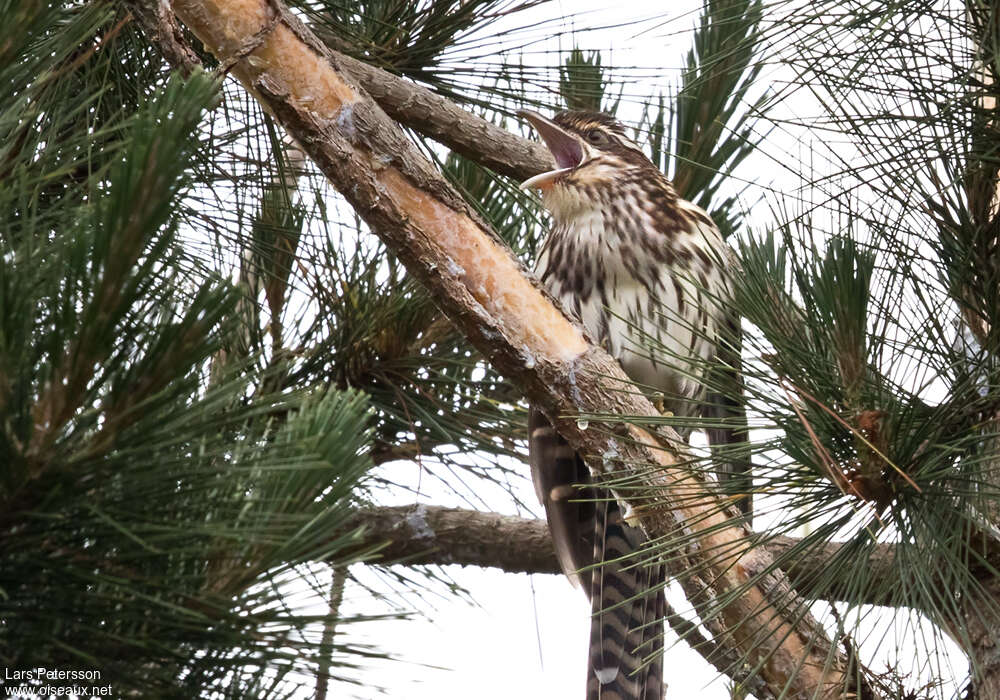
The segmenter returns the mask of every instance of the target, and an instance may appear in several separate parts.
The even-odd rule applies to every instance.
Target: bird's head
[[[523,110],[517,114],[532,124],[554,157],[558,168],[532,177],[521,184],[522,189],[536,188],[541,190],[546,206],[557,215],[562,211],[567,213],[594,200],[596,196],[627,186],[629,182],[644,177],[665,180],[637,144],[626,136],[624,126],[613,117],[603,113],[572,111],[559,112],[551,120],[535,112]]]

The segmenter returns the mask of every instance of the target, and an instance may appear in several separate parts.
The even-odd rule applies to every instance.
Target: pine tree
[[[536,572],[557,570],[538,521],[485,514],[517,499],[510,483],[522,477],[525,396],[561,418],[559,428],[628,503],[653,543],[635,565],[661,560],[685,590],[691,609],[667,612],[668,627],[733,680],[733,697],[937,697],[964,688],[967,697],[1000,698],[997,449],[997,137],[998,20],[994,5],[814,3],[806,7],[738,0],[709,0],[699,16],[679,85],[639,98],[627,90],[629,71],[576,46],[536,69],[490,43],[490,32],[534,5],[485,0],[260,3],[259,18],[219,2],[48,4],[0,2],[0,415],[0,476],[4,480],[0,558],[0,656],[8,669],[97,669],[121,696],[325,696],[342,681],[378,685],[358,667],[389,650],[344,643],[346,624],[377,634],[379,621],[345,613],[339,601],[362,569],[383,572],[376,595],[419,596],[440,573],[423,565],[452,562]],[[658,415],[653,405],[524,278],[521,264],[534,258],[545,221],[517,181],[548,168],[552,158],[511,117],[519,106],[619,110],[639,99],[635,136],[686,197],[708,209],[734,247],[735,305],[744,318],[744,360],[758,513],[751,533],[715,486],[711,455],[672,443],[681,419]],[[830,135],[822,173],[789,156],[782,163],[800,178],[801,190],[759,197],[745,165],[785,129]],[[386,507],[386,493],[399,493],[393,467],[408,462],[470,508]],[[805,124],[778,115],[803,90],[814,96],[822,117]],[[955,639],[969,660],[969,683],[947,670],[943,638]],[[760,79],[768,61],[795,76],[786,87],[764,90]],[[877,641],[893,660],[885,673],[868,656]],[[495,61],[461,63],[469,46]]]

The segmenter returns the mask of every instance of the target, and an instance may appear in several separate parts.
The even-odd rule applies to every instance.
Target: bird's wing
[[[581,488],[590,483],[589,470],[583,461],[540,411],[532,407],[529,411],[528,427],[529,433],[529,461],[537,497],[544,507],[557,558],[563,571],[575,585],[582,586],[580,571],[590,566],[593,560],[595,504],[589,488]],[[590,587],[584,586],[586,592]]]
[[[740,319],[737,314],[728,313],[721,331],[716,353],[717,363],[713,366],[705,380],[707,390],[702,410],[702,416],[707,419],[707,435],[717,467],[717,473],[725,493],[735,499],[741,511],[749,517],[752,513],[752,484],[750,451],[747,419],[744,401],[744,382],[741,365],[741,340]]]

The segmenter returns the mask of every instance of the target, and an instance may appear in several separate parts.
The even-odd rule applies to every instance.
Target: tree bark
[[[840,698],[854,685],[847,657],[826,636],[763,548],[748,545],[748,532],[686,465],[685,447],[675,434],[661,439],[632,424],[620,429],[574,420],[580,414],[655,415],[654,406],[632,390],[618,363],[588,340],[525,275],[522,267],[365,92],[348,80],[342,63],[275,0],[183,0],[174,4],[177,15],[293,136],[372,229],[430,291],[442,309],[480,351],[554,421],[560,431],[597,472],[626,470],[637,487],[618,494],[653,539],[675,537],[682,531],[688,544],[666,562],[718,644],[733,648],[752,667],[758,668],[769,692],[783,697]]]
[[[549,151],[539,142],[523,138],[463,109],[449,100],[426,88],[353,58],[329,49],[331,55],[348,77],[369,94],[390,117],[416,131],[445,145],[450,149],[502,175],[521,180],[554,168],[555,163]]]
[[[562,574],[554,553],[546,522],[540,519],[421,504],[361,508],[345,525],[344,532],[362,529],[356,544],[357,551],[366,551],[375,546],[381,546],[373,563],[418,565],[457,565],[499,568],[510,573]],[[792,578],[809,577],[825,570],[839,547],[836,543],[830,543],[818,551],[812,551],[783,560],[779,566]],[[869,560],[868,565],[875,577],[896,576],[893,561],[893,547],[883,544]],[[777,537],[762,546],[777,560],[801,542],[795,537]],[[889,600],[874,599],[861,602],[879,605],[891,604]]]
[[[965,624],[964,629],[951,632],[970,659],[970,674],[972,678],[972,691],[969,697],[973,700],[995,700],[1000,697],[1000,629],[996,607],[1000,598],[1000,583],[995,578],[984,584],[983,594],[971,596],[963,605]]]
[[[497,568],[510,573],[561,574],[545,521],[540,519],[423,504],[374,507],[359,510],[345,526],[344,533],[361,529],[356,544],[357,551],[368,551],[373,547],[379,547],[377,558],[369,563],[416,565],[459,565]],[[799,538],[779,536],[761,545],[791,580],[809,580],[828,574],[829,563],[836,558],[841,545],[832,541],[820,548],[790,555],[801,542]],[[899,567],[894,563],[895,547],[889,543],[877,547],[866,563],[873,579],[899,577]],[[899,607],[901,600],[886,597],[872,597],[858,601],[855,591],[851,591],[851,603]],[[833,602],[845,600],[835,588],[815,599]],[[940,584],[943,589],[947,584],[943,579]]]

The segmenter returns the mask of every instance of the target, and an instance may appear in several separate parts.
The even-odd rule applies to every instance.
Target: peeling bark
[[[747,532],[685,465],[684,444],[673,434],[664,441],[633,425],[619,431],[586,426],[566,416],[585,414],[654,415],[651,402],[633,391],[617,362],[586,339],[584,335],[525,274],[522,267],[367,94],[351,82],[341,57],[334,56],[275,0],[184,0],[175,4],[176,14],[292,135],[414,277],[426,285],[441,308],[487,358],[553,420],[561,432],[597,472],[626,470],[639,487],[618,494],[653,539],[690,532],[687,550],[666,563],[718,643],[739,652],[762,676],[771,694],[799,698],[840,698],[853,684],[845,655],[827,638],[763,548],[748,548]]]

